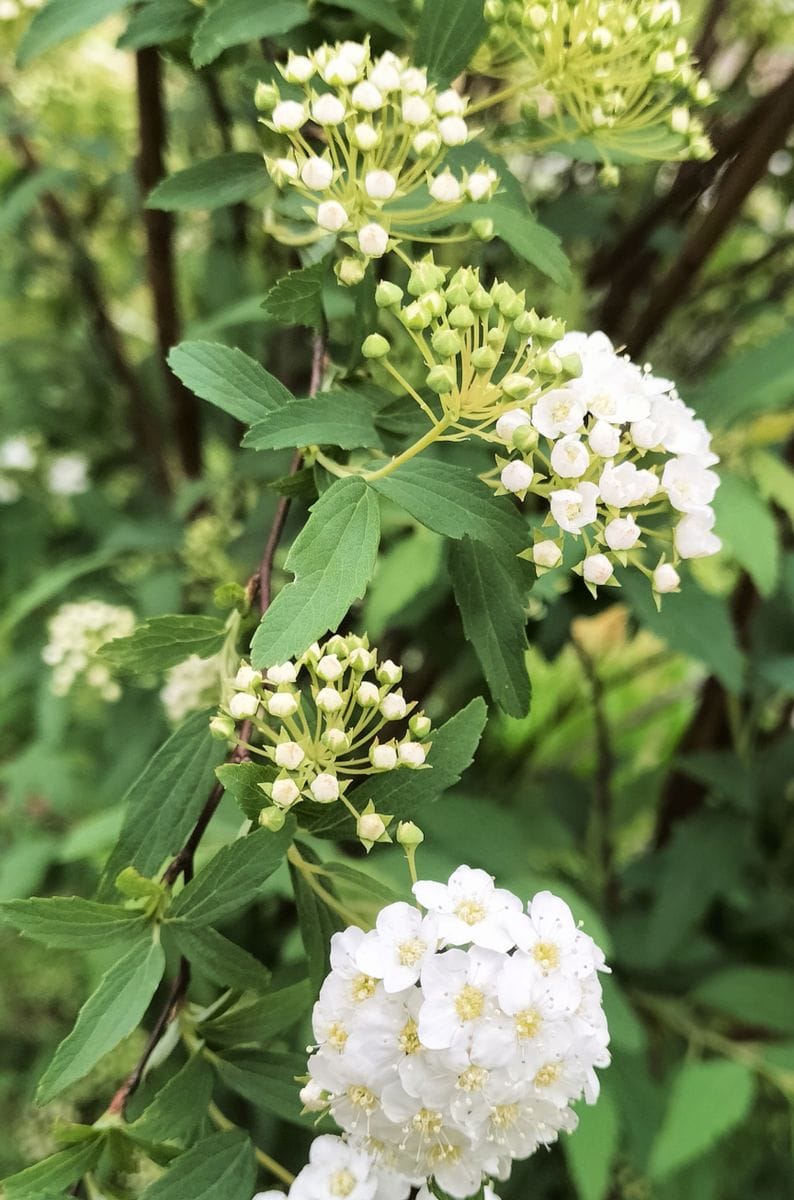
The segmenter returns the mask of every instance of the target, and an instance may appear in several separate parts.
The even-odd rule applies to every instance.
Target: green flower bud
[[[363,279],[366,273],[366,264],[360,259],[350,256],[341,259],[335,264],[334,269],[336,275],[340,282],[345,286],[354,286],[360,283]]]
[[[553,317],[546,317],[538,322],[536,332],[539,337],[551,341],[557,341],[565,334],[565,323]]]
[[[472,232],[476,238],[484,242],[490,241],[494,236],[495,229],[493,220],[486,218],[478,218],[471,223]]]
[[[463,344],[460,335],[451,329],[445,328],[436,331],[431,338],[431,344],[435,352],[442,357],[449,358],[457,356],[461,352]]]
[[[446,272],[430,261],[424,260],[414,266],[408,281],[407,289],[410,294],[417,297],[422,296],[426,293],[438,289],[443,285]]]
[[[235,722],[231,716],[217,715],[210,720],[209,726],[212,737],[218,740],[228,741],[235,736]]]
[[[477,371],[485,372],[493,370],[499,359],[499,355],[489,347],[485,346],[477,349],[471,356],[471,361]]]
[[[560,359],[563,373],[569,378],[577,378],[581,376],[582,372],[582,364],[580,356],[576,354],[563,355]]]
[[[512,298],[506,297],[501,303],[497,302],[499,310],[504,317],[511,321],[520,317],[525,312],[525,292],[515,293]]]
[[[431,719],[421,712],[412,715],[409,721],[409,728],[411,733],[416,737],[421,739],[426,737],[430,732],[432,725]]]
[[[280,831],[284,826],[286,819],[286,812],[275,806],[263,808],[259,815],[259,825],[274,833]]]
[[[620,170],[613,164],[604,164],[601,169],[598,177],[601,184],[606,187],[617,187],[620,181]]]
[[[531,380],[519,374],[515,373],[506,376],[500,383],[503,392],[512,399],[519,401],[524,401],[533,392],[533,385]]]
[[[376,287],[375,298],[376,304],[379,308],[384,309],[395,307],[401,303],[404,294],[402,289],[394,283],[387,281],[380,281]]]
[[[479,312],[487,312],[493,305],[493,301],[490,293],[481,285],[479,285],[472,294],[469,303],[472,309]]]
[[[453,282],[446,292],[446,297],[448,304],[452,306],[465,305],[469,304],[469,292],[461,282]]]
[[[370,359],[380,359],[386,357],[389,353],[391,348],[390,344],[386,338],[379,334],[371,334],[365,340],[362,345],[361,350],[364,357]]]
[[[410,330],[419,331],[423,330],[431,324],[433,317],[427,306],[420,301],[414,301],[404,308],[400,314],[400,318],[405,326]]]
[[[524,455],[536,448],[539,440],[538,432],[529,424],[525,424],[518,427],[513,434],[513,446]]]
[[[454,328],[470,328],[475,324],[476,319],[471,309],[468,305],[460,304],[454,307],[450,313],[448,318],[450,326]]]
[[[419,302],[435,319],[443,314],[447,307],[445,298],[439,290],[434,290],[423,295]]]
[[[513,288],[505,281],[501,281],[492,286],[491,293],[494,302],[501,310],[501,306],[505,303],[511,303],[515,297],[516,294]]]
[[[506,332],[498,328],[494,327],[487,332],[486,339],[486,343],[492,348],[501,352],[506,341]]]
[[[449,366],[438,365],[431,369],[427,376],[426,382],[428,387],[436,394],[442,395],[453,391],[457,383],[457,375],[455,370]]]
[[[424,842],[424,835],[420,828],[412,822],[408,821],[403,821],[398,824],[396,835],[396,839],[399,844],[406,849],[415,849]]]
[[[537,318],[535,314],[525,310],[513,321],[513,327],[519,334],[529,336],[535,332],[537,324]]]
[[[213,601],[216,608],[223,609],[229,609],[236,608],[242,612],[246,611],[248,604],[245,589],[234,580],[220,585],[213,592]]]
[[[562,370],[562,366],[560,358],[554,353],[550,351],[538,357],[535,364],[538,371],[544,374],[551,374],[553,375],[560,374]]]
[[[271,112],[279,101],[280,97],[278,88],[274,84],[261,81],[257,84],[255,92],[254,99],[257,110],[261,112]]]
[[[336,755],[344,753],[350,748],[350,739],[348,735],[344,730],[332,727],[326,730],[321,737],[322,744],[332,751]]]

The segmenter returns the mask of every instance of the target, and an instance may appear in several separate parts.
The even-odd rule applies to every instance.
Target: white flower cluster
[[[51,688],[55,695],[64,696],[79,682],[98,693],[103,700],[110,702],[120,699],[121,690],[108,665],[95,657],[96,651],[107,642],[115,638],[128,637],[135,627],[135,616],[129,608],[107,604],[97,600],[63,604],[48,623],[49,640],[42,653],[43,661],[53,668]]]
[[[445,884],[418,881],[413,892],[424,911],[401,902],[383,908],[371,933],[351,927],[331,939],[331,969],[312,1014],[316,1048],[309,1061],[310,1078],[300,1096],[310,1111],[329,1110],[340,1127],[386,1171],[393,1190],[350,1193],[401,1198],[432,1180],[453,1198],[471,1197],[488,1178],[507,1179],[513,1159],[523,1159],[577,1126],[571,1103],[582,1096],[592,1104],[600,1091],[595,1069],[609,1064],[608,1034],[597,971],[607,969],[600,949],[577,926],[567,905],[549,892],[537,893],[525,912],[518,896],[498,888],[485,872],[461,866]],[[318,1190],[310,1196],[342,1194]]]
[[[16,434],[5,439],[0,445],[0,503],[13,503],[18,499],[21,491],[18,480],[19,474],[28,474],[36,468],[38,460],[38,454],[32,439],[24,434]]]
[[[564,532],[583,537],[587,553],[580,570],[591,588],[611,582],[615,561],[632,563],[649,576],[657,595],[677,590],[680,582],[676,566],[679,560],[714,555],[722,546],[713,529],[715,518],[711,505],[720,477],[710,468],[720,460],[712,451],[709,430],[680,399],[671,380],[660,379],[616,352],[605,334],[567,333],[551,350],[560,358],[579,357],[582,373],[541,396],[532,406],[517,407],[501,415],[495,434],[514,454],[509,461],[499,458],[501,488],[522,497],[529,491],[547,500],[550,510],[545,524],[555,524],[560,533],[554,539],[540,535],[529,555],[541,571],[560,563]],[[661,548],[652,567],[647,565],[641,551],[651,541]]]
[[[287,63],[279,68],[287,85],[300,89],[301,99],[282,98],[279,88],[260,84],[256,101],[268,114],[263,123],[289,140],[290,152],[278,158],[266,157],[268,169],[277,186],[292,188],[310,203],[306,210],[321,234],[339,234],[355,253],[337,264],[337,273],[344,284],[360,281],[367,260],[383,256],[395,240],[409,239],[432,219],[468,202],[486,199],[494,192],[498,178],[487,165],[457,174],[441,166],[449,148],[466,143],[471,135],[465,118],[467,100],[452,88],[439,92],[429,83],[425,72],[389,51],[375,58],[368,43],[346,42],[323,46],[307,55],[290,54]],[[388,207],[409,196],[415,202]]]
[[[221,664],[217,655],[207,659],[192,654],[189,658],[169,669],[159,696],[169,721],[175,725],[181,723],[189,713],[203,709],[217,702],[221,679]]]
[[[234,690],[223,707],[223,714],[213,720],[213,730],[225,736],[234,736],[236,722],[250,721],[263,742],[257,753],[278,768],[276,780],[262,785],[274,808],[285,811],[304,798],[323,804],[346,800],[345,793],[358,778],[399,768],[422,769],[429,749],[430,720],[402,695],[402,668],[390,660],[381,661],[364,637],[336,635],[322,645],[315,642],[301,658],[259,672],[243,662],[234,680]],[[362,815],[352,808],[364,843],[385,840],[388,819],[368,810]]]

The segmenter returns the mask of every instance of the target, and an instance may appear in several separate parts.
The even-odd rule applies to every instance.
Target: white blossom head
[[[129,636],[134,629],[135,619],[133,612],[127,607],[108,604],[97,600],[63,604],[48,623],[49,640],[42,652],[43,661],[52,668],[51,689],[55,695],[64,696],[78,686],[96,694],[107,703],[120,699],[121,689],[109,664],[97,657],[97,651],[109,641]]]

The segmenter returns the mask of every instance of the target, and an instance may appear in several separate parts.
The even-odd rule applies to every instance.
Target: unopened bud
[[[417,741],[407,741],[400,744],[398,748],[398,753],[399,761],[404,765],[412,768],[416,768],[424,765],[427,755],[427,748]]]
[[[231,717],[223,715],[217,715],[210,720],[209,726],[212,737],[218,740],[229,740],[235,736],[235,723]]]
[[[459,335],[453,329],[443,328],[435,332],[431,339],[431,345],[436,353],[445,358],[451,358],[457,356],[462,350],[462,341]]]
[[[376,305],[380,308],[390,308],[399,305],[403,296],[403,290],[395,284],[388,281],[382,281],[377,284],[375,295]]]
[[[257,711],[260,702],[258,696],[245,692],[238,692],[231,697],[228,704],[229,710],[233,718],[240,719],[245,719],[254,716]]]
[[[402,679],[403,673],[402,668],[391,660],[385,660],[379,667],[376,673],[378,680],[383,684],[387,684],[391,686],[397,683]]]
[[[292,779],[286,778],[282,778],[273,782],[270,789],[270,793],[273,804],[284,810],[290,807],[300,798],[300,790]]]
[[[380,693],[378,687],[372,682],[366,681],[361,683],[356,692],[356,699],[359,705],[364,708],[375,707],[379,703],[380,697]]]
[[[475,237],[484,242],[490,241],[494,237],[495,228],[493,220],[488,218],[478,218],[471,223],[472,231]]]
[[[524,376],[517,374],[509,374],[503,378],[500,385],[504,394],[515,400],[520,401],[527,399],[533,390],[533,385],[532,381]]]
[[[291,716],[298,710],[298,702],[296,698],[292,693],[286,692],[278,692],[270,696],[267,701],[267,709],[270,715],[280,718],[286,718]]]
[[[477,371],[491,371],[496,365],[499,359],[498,354],[488,346],[479,348],[471,354],[471,362]]]
[[[387,825],[382,816],[374,812],[363,814],[358,818],[357,827],[357,832],[358,836],[362,841],[373,843],[379,841],[385,834]]]
[[[466,304],[459,304],[452,309],[449,315],[448,320],[451,327],[465,329],[471,328],[475,324],[476,320],[475,316],[471,308]]]
[[[324,772],[317,775],[315,779],[310,783],[310,790],[315,800],[320,803],[329,803],[339,799],[339,786],[337,778],[329,772]]]
[[[344,286],[353,287],[360,283],[364,279],[366,272],[366,265],[362,260],[351,256],[347,256],[339,260],[334,267],[334,272],[339,280]]]
[[[350,741],[349,737],[342,729],[336,728],[329,728],[323,734],[321,738],[322,743],[335,754],[340,754],[346,752],[350,746]]]
[[[411,732],[415,737],[422,738],[426,737],[430,732],[432,725],[431,719],[423,713],[416,713],[409,719],[409,728]]]
[[[424,834],[420,828],[414,823],[409,821],[403,821],[398,824],[396,835],[396,839],[399,844],[406,849],[415,849],[424,842]]]
[[[428,388],[435,393],[439,395],[443,395],[454,390],[457,383],[457,374],[453,367],[438,365],[431,369],[427,376],[426,381]]]
[[[277,832],[282,829],[286,821],[286,815],[284,811],[276,806],[265,808],[259,813],[259,825],[265,828],[272,832]]]
[[[368,359],[380,359],[384,358],[389,354],[391,347],[389,341],[380,334],[375,333],[369,335],[364,341],[361,348],[363,356]]]
[[[525,424],[516,429],[513,436],[513,444],[517,450],[525,454],[535,449],[538,444],[539,438],[538,432],[529,424]]]
[[[375,769],[385,771],[394,769],[397,764],[397,750],[392,744],[373,744],[370,749],[369,754],[370,761]]]
[[[273,84],[260,81],[255,90],[254,100],[257,110],[261,112],[272,112],[280,98],[278,88]]]
[[[410,275],[407,287],[409,294],[418,297],[430,291],[435,290],[442,286],[445,278],[445,271],[431,262],[424,260],[415,265]]]

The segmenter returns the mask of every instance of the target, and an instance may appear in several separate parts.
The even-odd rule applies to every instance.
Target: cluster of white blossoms
[[[259,819],[274,826],[283,813],[304,799],[324,804],[342,801],[356,818],[359,836],[366,845],[389,839],[386,830],[390,818],[367,808],[362,815],[347,801],[346,792],[361,777],[402,768],[424,768],[429,748],[430,720],[402,695],[402,668],[390,660],[381,661],[365,637],[336,635],[322,645],[315,643],[299,659],[258,671],[243,662],[220,714],[211,723],[216,735],[235,738],[239,722],[251,722],[244,741],[250,743],[252,734],[258,734],[262,745],[251,750],[276,768],[275,779],[260,785],[271,805]]]
[[[513,454],[509,459],[497,458],[500,489],[522,497],[531,492],[549,503],[545,526],[556,526],[556,536],[540,528],[533,548],[526,553],[540,571],[557,566],[562,561],[564,533],[583,538],[586,555],[579,568],[590,589],[613,582],[615,562],[634,565],[649,577],[656,595],[677,591],[680,581],[676,566],[679,560],[710,556],[722,547],[713,530],[715,516],[711,506],[720,478],[711,468],[719,459],[712,451],[709,430],[681,400],[672,381],[660,378],[616,352],[606,335],[571,332],[552,347],[551,354],[565,360],[578,356],[581,372],[529,404],[506,411],[496,424],[496,435]],[[651,556],[644,552],[650,543],[657,548]]]
[[[486,0],[485,13],[490,32],[475,64],[486,73],[505,75],[535,112],[563,139],[582,131],[595,140],[609,158],[609,149],[627,148],[649,158],[710,157],[712,150],[701,121],[694,111],[714,98],[708,82],[699,74],[681,30],[681,9],[677,0]]]
[[[43,661],[53,669],[51,687],[55,695],[64,696],[78,683],[83,684],[109,703],[119,699],[121,691],[108,664],[96,658],[96,651],[111,639],[127,637],[132,633],[135,625],[135,616],[129,608],[107,604],[97,600],[63,604],[48,623],[49,640],[42,652]]]
[[[205,659],[192,654],[189,658],[169,669],[159,696],[169,721],[176,725],[181,723],[188,714],[205,708],[217,702],[221,683],[221,663],[218,655]]]
[[[428,80],[425,71],[389,51],[375,58],[368,43],[347,42],[325,44],[306,55],[292,53],[279,69],[288,87],[283,96],[278,86],[262,84],[257,91],[257,105],[267,114],[263,124],[289,141],[289,151],[279,157],[265,156],[270,176],[279,187],[293,190],[307,201],[305,211],[316,227],[316,237],[335,233],[354,253],[337,263],[337,274],[344,284],[360,282],[368,260],[382,257],[395,242],[418,236],[430,220],[445,216],[465,203],[490,198],[499,182],[493,170],[484,164],[473,171],[454,172],[442,164],[449,149],[468,142],[467,99],[451,88],[439,92]]]
[[[32,439],[24,434],[16,434],[7,438],[0,443],[0,503],[12,503],[17,500],[21,492],[18,476],[28,474],[36,468],[38,461],[38,452]]]
[[[307,1111],[329,1111],[350,1140],[351,1153],[366,1152],[384,1174],[358,1191],[297,1191],[293,1197],[348,1195],[405,1200],[411,1189],[434,1182],[453,1198],[472,1197],[489,1179],[507,1179],[514,1159],[523,1159],[577,1126],[571,1103],[582,1097],[592,1104],[600,1092],[595,1068],[609,1065],[608,1034],[597,971],[607,970],[601,950],[577,926],[567,905],[549,892],[538,893],[525,910],[518,896],[499,888],[486,872],[461,866],[445,884],[419,881],[413,890],[420,908],[399,902],[383,908],[371,933],[352,926],[331,939],[331,968],[313,1012],[315,1045],[301,1097]]]

